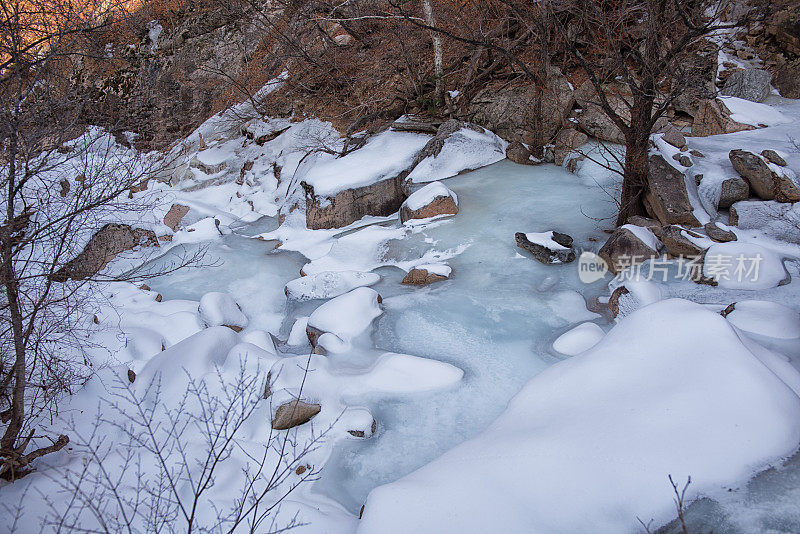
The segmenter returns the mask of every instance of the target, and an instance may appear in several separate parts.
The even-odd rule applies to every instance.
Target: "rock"
[[[652,155],[649,159],[649,175],[648,186],[645,196],[645,204],[649,214],[664,226],[675,224],[696,227],[701,225],[694,215],[685,184],[684,175],[667,162],[661,155]]]
[[[735,233],[731,231],[720,228],[717,224],[713,222],[708,222],[704,227],[705,230],[708,237],[715,241],[720,242],[725,242],[736,241],[737,237]]]
[[[689,150],[689,152],[692,156],[700,158],[704,158],[705,156],[703,153],[697,150],[693,149]]]
[[[410,270],[400,283],[408,285],[425,286],[439,281],[443,281],[449,279],[451,272],[450,267],[442,264],[433,266],[418,266]]]
[[[588,142],[588,135],[573,128],[565,128],[560,131],[554,140],[553,155],[555,165],[562,166],[566,158],[578,148]]]
[[[428,141],[421,151],[416,156],[411,168],[415,167],[423,160],[429,157],[437,157],[443,148],[446,141],[452,134],[466,127],[478,130],[482,129],[473,125],[471,126],[463,122],[456,119],[449,119],[441,124],[434,131],[436,135]]]
[[[62,197],[66,197],[70,190],[70,185],[69,181],[65,178],[59,182],[60,188],[60,196]]]
[[[717,206],[722,209],[728,208],[736,202],[749,198],[750,188],[747,181],[738,175],[724,180],[721,185],[719,200]]]
[[[700,105],[694,119],[691,130],[692,136],[707,136],[755,129],[754,126],[739,123],[730,118],[731,113],[721,101],[716,100],[704,100]]]
[[[765,24],[765,33],[774,40],[780,51],[787,55],[800,56],[800,6],[795,2],[786,2],[782,4],[775,3],[783,9],[776,9],[768,14]]]
[[[763,200],[776,200],[780,202],[795,202],[800,201],[800,189],[793,179],[793,173],[784,169],[777,173],[776,168],[771,168],[765,158],[744,150],[736,149],[729,152],[729,159],[738,173],[747,180],[754,193]]]
[[[783,167],[787,166],[787,163],[776,151],[769,149],[761,151],[761,154],[766,160],[779,166]]]
[[[215,161],[212,159],[208,159],[205,161],[200,156],[206,153],[201,153],[191,159],[188,167],[197,169],[208,175],[213,175],[222,172],[227,166],[225,161]]]
[[[515,234],[515,239],[518,247],[525,249],[533,255],[535,259],[545,264],[567,263],[572,262],[575,258],[575,253],[572,247],[573,241],[572,236],[554,231],[539,233],[523,233],[519,232]]]
[[[405,199],[402,184],[407,173],[403,172],[397,177],[379,181],[373,184],[341,191],[331,198],[319,197],[315,195],[313,187],[304,182],[300,182],[305,191],[306,203],[306,224],[309,229],[317,229],[340,228],[348,225],[368,215],[381,216],[387,216],[397,212]]]
[[[620,310],[620,301],[625,300],[626,296],[630,295],[629,290],[623,285],[622,285],[613,290],[608,302],[608,306],[612,316],[612,318],[617,318],[619,314]]]
[[[459,212],[457,196],[439,181],[430,183],[410,195],[400,207],[400,219],[402,223],[412,219],[424,219],[444,215],[455,215]]]
[[[625,139],[621,131],[617,126],[608,116],[599,105],[588,102],[578,118],[578,123],[583,131],[590,136],[603,141],[618,144],[625,144]]]
[[[180,223],[184,217],[189,211],[189,207],[181,204],[173,204],[163,219],[164,224],[174,232],[178,230]]]
[[[695,258],[702,255],[705,249],[697,245],[689,239],[683,234],[684,229],[678,226],[668,226],[663,228],[662,241],[669,255],[674,258]]]
[[[309,421],[321,411],[321,406],[317,404],[308,403],[301,400],[295,400],[279,406],[272,421],[271,425],[274,430],[285,430],[299,426]]]
[[[627,222],[632,225],[641,227],[649,229],[660,241],[663,227],[658,221],[647,217],[641,216],[630,216]]]
[[[92,276],[100,271],[119,254],[125,251],[131,250],[138,246],[158,246],[158,239],[152,230],[134,228],[128,225],[111,223],[104,226],[92,236],[82,252],[53,275],[54,280],[63,282],[68,279],[81,280]]]
[[[669,144],[680,149],[688,145],[687,144],[684,135],[673,125],[670,124],[664,128],[662,135],[662,139]]]
[[[309,276],[305,276],[292,280],[285,285],[284,292],[288,299],[301,301],[317,299],[331,299],[346,293],[358,287],[370,286],[380,281],[380,275],[371,272],[349,271],[325,271]]]
[[[128,369],[127,372],[127,377],[130,383],[134,383],[136,378],[136,373],[132,370]]]
[[[479,92],[470,104],[471,121],[490,130],[506,140],[534,144],[539,140],[544,143],[555,135],[573,106],[573,92],[568,81],[558,69],[550,69],[545,90],[539,91],[533,84],[504,88],[488,87]],[[541,114],[536,110],[541,107]]]
[[[532,154],[520,141],[515,141],[510,143],[506,149],[506,157],[511,161],[518,164],[533,165],[540,163],[540,161],[532,159]]]
[[[773,82],[781,95],[786,98],[791,98],[796,99],[800,98],[800,58],[787,62],[785,61],[776,68],[775,76]]]
[[[598,254],[606,263],[609,269],[612,274],[617,274],[629,267],[642,263],[648,259],[658,257],[659,253],[628,228],[621,227],[617,228],[600,250]]]
[[[686,167],[690,167],[694,164],[691,159],[688,155],[681,153],[677,153],[673,155],[673,160],[679,162],[682,166]]]
[[[757,102],[763,102],[769,95],[771,91],[771,85],[772,76],[768,71],[760,69],[744,69],[732,73],[726,81],[721,91],[722,95],[735,97]]]

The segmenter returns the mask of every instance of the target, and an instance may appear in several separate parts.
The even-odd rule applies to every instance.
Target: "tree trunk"
[[[431,30],[430,32],[433,46],[434,56],[435,97],[437,107],[443,105],[444,101],[443,56],[441,37],[439,33]],[[431,0],[422,0],[422,5],[425,18],[425,25],[432,27],[436,27],[436,22],[433,11]]]
[[[625,164],[619,212],[616,224],[620,226],[626,224],[629,217],[637,215],[645,216],[644,196],[647,188],[648,178],[648,146],[649,136],[644,136],[644,139],[633,139],[627,142]]]

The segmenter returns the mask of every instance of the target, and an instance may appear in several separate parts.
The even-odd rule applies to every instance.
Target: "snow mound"
[[[489,131],[478,132],[470,128],[463,128],[447,137],[440,153],[436,156],[429,156],[421,161],[408,176],[408,179],[415,183],[431,182],[455,176],[464,171],[475,169],[495,163],[505,158],[505,149],[508,143]]]
[[[395,353],[385,353],[379,357],[373,368],[368,372],[362,375],[352,377],[351,381],[343,386],[351,393],[357,393],[377,392],[387,394],[402,394],[415,393],[443,388],[459,382],[463,376],[463,370],[447,363],[405,354]]]
[[[202,296],[199,303],[198,310],[201,320],[208,326],[222,326],[235,327],[239,329],[246,327],[248,323],[248,319],[241,310],[240,306],[236,302],[231,296],[226,293],[216,292],[210,292]]]
[[[734,311],[727,315],[727,319],[735,326],[743,331],[779,339],[795,339],[800,338],[800,314],[790,308],[773,302],[756,300],[736,301]]]
[[[409,196],[404,203],[406,207],[413,211],[419,210],[432,203],[435,198],[442,197],[452,197],[456,205],[458,205],[458,200],[456,194],[440,182],[435,181],[423,187]]]
[[[709,248],[704,259],[703,274],[707,277],[717,281],[719,287],[733,289],[759,290],[772,288],[778,286],[789,276],[783,264],[781,256],[771,250],[752,243],[737,242],[718,243]]]
[[[308,319],[308,327],[317,329],[322,332],[331,333],[346,342],[367,330],[371,325],[373,320],[383,313],[378,302],[378,292],[366,287],[361,287],[328,301],[315,310]]]
[[[322,272],[290,281],[285,285],[285,293],[287,298],[295,300],[330,299],[339,296],[356,288],[375,284],[380,280],[380,276],[376,273],[355,271]]]
[[[795,451],[800,440],[800,397],[787,383],[797,384],[800,374],[775,354],[739,337],[733,327],[718,314],[685,300],[671,299],[643,308],[619,323],[591,350],[551,366],[528,382],[496,422],[483,433],[396,482],[378,487],[369,494],[358,534],[431,533],[480,533],[583,532],[602,533],[639,532],[637,516],[660,526],[674,517],[673,493],[666,476],[672,474],[677,482],[693,477],[686,499],[704,495],[713,497]]]
[[[553,349],[558,352],[569,356],[573,356],[584,352],[594,346],[602,339],[605,334],[603,330],[596,324],[591,322],[585,322],[571,329],[557,338],[553,344]]]

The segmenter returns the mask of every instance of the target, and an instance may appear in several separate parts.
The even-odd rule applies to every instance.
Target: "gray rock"
[[[306,203],[306,224],[308,228],[313,229],[342,228],[362,218],[366,215],[387,216],[397,212],[406,198],[402,184],[407,173],[405,171],[396,177],[380,181],[366,186],[343,190],[331,198],[319,197],[315,195],[313,187],[304,182],[300,182],[305,191]]]
[[[567,248],[565,249],[552,249],[540,244],[529,241],[524,233],[519,232],[515,234],[515,238],[517,246],[529,252],[539,261],[544,264],[563,263],[567,263],[572,262],[575,258],[575,253],[572,247],[573,241],[572,237],[566,234],[553,231],[552,240],[559,245]]]
[[[684,229],[678,226],[668,226],[663,229],[662,237],[662,241],[669,255],[675,258],[681,257],[690,259],[698,257],[704,253],[705,249],[697,245],[683,235]]]
[[[296,400],[280,405],[271,423],[272,428],[276,430],[286,430],[303,424],[309,421],[321,411],[321,406],[317,404],[308,403],[301,400]]]
[[[654,155],[649,158],[649,172],[648,188],[645,194],[645,204],[649,214],[664,226],[674,224],[696,227],[701,225],[694,215],[685,184],[684,175],[667,162],[661,155]]]
[[[648,259],[658,257],[659,253],[651,248],[637,237],[633,232],[626,228],[621,227],[616,229],[597,254],[607,263],[610,272],[617,274],[626,268],[643,262]]]
[[[725,242],[736,241],[737,237],[735,233],[731,231],[720,228],[717,224],[713,222],[708,222],[704,227],[705,230],[708,237],[715,241],[720,242]]]
[[[573,128],[565,128],[560,131],[554,140],[553,155],[554,163],[559,166],[563,165],[565,159],[577,149],[588,141],[588,135]]]
[[[800,201],[800,189],[795,182],[786,176],[775,173],[767,164],[766,160],[762,157],[747,151],[738,149],[730,151],[729,158],[735,169],[749,184],[754,193],[763,200],[776,200],[780,202],[795,202]]]
[[[686,146],[686,142],[685,138],[681,132],[673,125],[670,124],[664,128],[663,135],[663,140],[669,144],[677,148],[682,148]]]
[[[749,198],[750,188],[747,181],[739,176],[734,176],[723,181],[721,185],[720,195],[717,207],[723,209],[728,208],[736,202]]]
[[[770,162],[782,167],[787,166],[787,162],[775,151],[770,149],[766,149],[761,152],[761,156],[765,158]]]
[[[506,157],[511,161],[518,164],[529,165],[534,165],[540,162],[531,159],[532,154],[520,141],[514,141],[507,146],[506,153]]]
[[[682,166],[686,167],[690,167],[694,164],[691,159],[688,155],[681,153],[677,153],[673,155],[673,160],[679,162]]]
[[[733,72],[726,81],[721,92],[722,95],[731,96],[757,102],[763,102],[769,95],[771,91],[771,85],[772,75],[765,70],[759,69],[746,69]]]

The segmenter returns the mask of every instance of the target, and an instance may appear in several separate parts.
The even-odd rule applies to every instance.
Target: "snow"
[[[427,271],[429,274],[433,274],[449,278],[452,271],[451,267],[446,264],[442,263],[427,263],[423,264],[415,265],[413,268]]]
[[[452,197],[457,206],[458,203],[457,196],[441,182],[436,181],[426,185],[413,193],[407,198],[403,205],[413,211],[419,210],[432,203],[436,198],[443,197]]]
[[[553,240],[553,231],[545,231],[547,232],[533,233],[526,233],[525,235],[526,239],[532,243],[540,245],[550,250],[569,250],[569,248],[562,245]]]
[[[584,352],[597,344],[605,334],[603,330],[595,323],[589,322],[585,322],[574,327],[557,338],[553,344],[553,349],[557,352],[570,356],[573,356]]]
[[[791,120],[782,113],[774,108],[766,104],[758,103],[735,97],[729,96],[718,97],[731,112],[730,117],[737,122],[754,126],[774,126],[791,122]]]
[[[640,310],[619,323],[592,350],[557,363],[531,380],[511,402],[507,410],[485,431],[404,478],[371,491],[357,533],[422,533],[521,532],[636,532],[640,527],[636,517],[662,525],[674,517],[673,493],[666,476],[670,474],[680,483],[693,477],[686,499],[723,494],[726,487],[743,482],[758,471],[793,453],[800,440],[800,397],[787,383],[798,384],[798,371],[776,362],[777,355],[766,350],[752,351],[720,315],[685,300],[666,300]]]
[[[732,289],[761,290],[775,287],[782,283],[789,277],[781,257],[778,253],[757,244],[737,241],[733,242],[715,244],[709,248],[705,256],[703,267],[704,275],[717,281],[720,287]]]
[[[643,227],[630,224],[626,224],[621,227],[630,231],[641,241],[653,250],[657,251],[661,248],[661,244],[657,237],[653,233],[650,229]]]
[[[548,301],[548,304],[556,316],[570,322],[575,322],[591,320],[600,317],[597,313],[589,311],[586,306],[586,301],[579,293],[573,290],[565,290],[557,293],[553,298]]]
[[[201,320],[208,326],[230,326],[242,328],[247,326],[248,320],[235,300],[229,294],[218,292],[210,292],[201,297],[198,310]]]
[[[736,301],[734,311],[727,315],[728,321],[743,331],[777,339],[795,339],[800,338],[800,314],[788,307],[770,301],[750,300]]]
[[[361,334],[369,328],[373,320],[383,313],[378,302],[378,293],[367,287],[360,287],[324,303],[311,314],[308,320],[308,326],[324,332],[332,333],[345,342]]]
[[[455,176],[465,171],[480,168],[497,162],[505,158],[505,150],[508,143],[489,131],[478,132],[469,127],[465,127],[452,134],[446,139],[441,151],[436,157],[430,156],[422,160],[412,171],[408,176],[409,180],[415,183],[423,183],[436,181]]]
[[[358,287],[374,285],[380,280],[380,275],[375,273],[356,271],[327,271],[299,278],[286,283],[285,290],[287,298],[295,300],[330,299],[348,292]]]
[[[393,394],[400,394],[417,393],[451,386],[461,380],[464,374],[462,370],[452,365],[446,363],[405,354],[391,353],[386,353],[378,357],[373,368],[365,374],[356,377],[345,387],[351,394],[358,390],[364,392],[379,392]]]
[[[298,317],[293,324],[286,343],[290,346],[299,346],[308,344],[308,339],[306,329],[308,321],[308,317]]]
[[[415,156],[425,145],[430,138],[426,135],[388,130],[374,136],[360,149],[339,158],[327,160],[313,166],[302,180],[313,186],[316,196],[330,197],[343,190],[370,185],[379,181],[396,177],[411,165]]]

